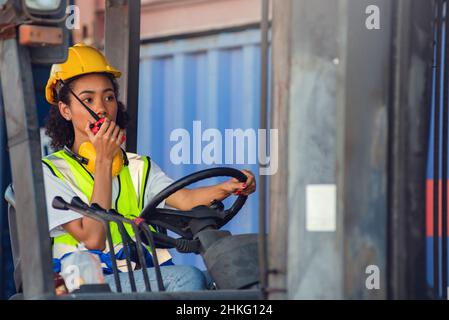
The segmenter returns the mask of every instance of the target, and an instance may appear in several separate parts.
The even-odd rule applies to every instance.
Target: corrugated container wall
[[[225,129],[249,129],[248,134],[255,133],[256,141],[259,127],[260,101],[260,30],[249,29],[244,31],[224,33],[201,37],[156,43],[143,44],[141,48],[139,102],[138,127],[138,153],[148,155],[171,177],[176,180],[196,171],[219,166],[229,166],[240,169],[247,168],[258,176],[258,160],[250,159],[257,145],[246,143],[244,161],[238,160],[235,140],[233,147],[226,143]],[[257,232],[258,216],[258,195],[256,193],[249,197],[245,206],[235,218],[223,228],[235,234]],[[207,135],[206,129],[218,129],[221,135],[221,163],[206,164],[200,154],[210,142],[203,135],[204,141],[196,132]],[[188,133],[189,147],[188,164],[175,164],[171,155],[174,146],[180,143],[181,139],[171,141],[170,136],[176,129],[185,129]],[[204,269],[201,257],[191,254],[180,254],[173,250],[174,262],[178,264],[192,264]],[[208,185],[227,179],[211,179],[196,185]],[[233,161],[226,161],[232,148],[234,152]],[[229,205],[236,197],[225,200],[225,205]]]

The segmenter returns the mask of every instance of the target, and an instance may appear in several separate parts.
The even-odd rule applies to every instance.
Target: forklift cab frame
[[[8,211],[15,272],[14,276],[16,285],[23,288],[23,293],[15,297],[27,299],[178,299],[186,300],[201,299],[259,299],[263,297],[263,290],[217,290],[193,292],[184,292],[108,293],[81,293],[60,297],[55,295],[51,262],[50,241],[45,203],[44,185],[40,157],[41,153],[31,69],[33,58],[32,48],[20,44],[18,37],[14,31],[5,36],[0,37],[0,68],[3,81],[1,82],[5,108],[8,142],[14,186],[7,189],[5,196],[9,206]],[[126,0],[106,0],[105,13],[105,52],[110,62],[121,70],[123,75],[119,80],[121,97],[125,100],[131,120],[127,130],[127,149],[132,152],[136,150],[137,142],[137,115],[140,43],[140,1]],[[268,33],[268,1],[264,1],[265,22],[263,32]],[[19,3],[18,0],[6,1],[6,6]],[[266,276],[262,267],[262,278]],[[262,80],[266,82],[266,72]]]

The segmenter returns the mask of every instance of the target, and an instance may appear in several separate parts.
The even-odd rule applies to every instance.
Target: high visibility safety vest
[[[127,153],[129,165],[123,167],[119,175],[117,176],[119,188],[117,197],[112,202],[112,208],[114,209],[126,218],[131,219],[138,217],[143,208],[145,191],[148,181],[149,173],[151,169],[151,163],[149,157],[139,155],[132,153]],[[50,170],[53,174],[71,187],[71,188],[85,203],[90,204],[91,196],[93,192],[94,178],[90,172],[80,163],[69,155],[63,149],[43,158],[42,161]],[[78,241],[68,233],[53,238],[53,256],[54,264],[59,265],[53,269],[58,272],[60,260],[77,250]],[[122,243],[122,238],[120,234],[116,223],[111,222],[110,225],[111,234],[118,267],[119,270],[124,272],[128,271]],[[103,252],[95,250],[89,250],[93,253],[97,254],[102,262],[103,270],[106,274],[112,273],[112,266],[109,254],[109,248],[106,242],[106,248]],[[159,265],[172,264],[170,253],[165,249],[156,249]],[[150,249],[145,246],[144,250],[147,267],[153,266]],[[135,235],[131,225],[124,224],[126,231],[134,241]],[[135,268],[138,257],[132,257],[132,267]]]

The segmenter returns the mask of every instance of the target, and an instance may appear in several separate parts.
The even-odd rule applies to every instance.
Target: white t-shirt
[[[62,227],[62,225],[74,220],[82,218],[83,216],[71,210],[60,210],[52,208],[52,202],[55,196],[60,196],[66,201],[70,203],[71,199],[77,195],[67,183],[63,182],[60,178],[56,177],[46,165],[43,165],[43,173],[45,186],[46,200],[50,236],[54,237],[67,233]],[[150,164],[151,164],[144,196],[143,208],[157,194],[173,182],[173,180],[167,176],[152,159]],[[115,200],[118,195],[118,178],[114,177],[112,181],[112,201],[115,202]],[[164,201],[157,207],[165,207],[165,201]]]

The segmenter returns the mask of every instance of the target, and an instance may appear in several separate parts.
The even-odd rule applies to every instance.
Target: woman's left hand
[[[242,170],[242,173],[246,175],[247,179],[245,183],[239,181],[238,179],[232,178],[225,182],[211,186],[192,189],[185,188],[178,191],[169,196],[166,200],[166,205],[182,210],[190,210],[195,207],[201,205],[210,205],[215,199],[220,201],[225,199],[232,194],[247,196],[256,191],[256,181],[252,172],[248,170]]]
[[[250,194],[256,191],[256,181],[254,175],[251,171],[247,170],[241,170],[247,177],[247,181],[244,183],[240,182],[239,180],[235,178],[231,178],[231,179],[223,183],[222,186],[226,193],[231,194],[248,196]]]

